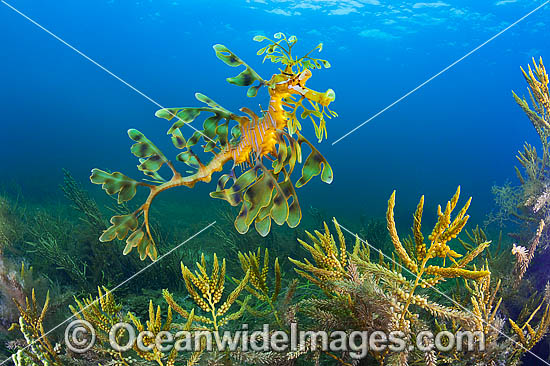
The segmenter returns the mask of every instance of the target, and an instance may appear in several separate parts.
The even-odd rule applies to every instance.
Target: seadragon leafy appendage
[[[237,75],[226,80],[231,84],[249,87],[247,96],[256,97],[260,88],[265,86],[270,98],[266,109],[257,114],[248,108],[241,108],[242,115],[230,111],[203,94],[195,93],[196,99],[205,104],[201,107],[165,108],[156,112],[156,116],[172,122],[167,134],[171,136],[172,143],[180,152],[175,158],[189,167],[188,175],[182,175],[158,147],[139,131],[130,128],[128,135],[135,142],[130,150],[139,160],[138,168],[147,178],[141,181],[135,180],[119,172],[110,173],[99,169],[92,169],[91,182],[101,186],[110,195],[118,194],[118,203],[130,201],[136,194],[138,186],[149,188],[147,200],[133,212],[111,217],[111,225],[100,237],[101,241],[126,240],[125,255],[136,248],[142,260],[148,257],[155,261],[158,254],[149,223],[149,211],[152,201],[160,192],[179,186],[193,187],[198,181],[210,182],[214,173],[222,171],[226,163],[232,161],[233,165],[228,173],[222,174],[211,197],[225,200],[232,206],[241,206],[234,223],[237,232],[246,233],[252,224],[260,235],[264,236],[270,233],[272,222],[294,228],[300,223],[302,214],[296,190],[318,174],[325,183],[332,183],[333,173],[327,161],[301,133],[300,119],[312,119],[319,142],[326,134],[326,118],[338,116],[327,107],[336,98],[331,88],[323,93],[306,88],[305,83],[311,76],[311,69],[331,66],[327,61],[310,57],[311,52],[322,49],[322,43],[300,59],[292,57],[292,48],[298,40],[293,36],[288,38],[279,32],[273,41],[263,36],[257,36],[253,39],[260,42],[267,40],[271,43],[258,51],[258,55],[266,54],[263,59],[284,64],[285,68],[267,80],[263,79],[248,65],[223,45],[214,45],[216,56],[229,66],[245,68]],[[186,139],[181,131],[182,127],[196,120],[200,116],[204,116],[202,128]],[[200,146],[201,154],[212,153],[211,159],[205,163],[192,149]],[[291,177],[297,165],[302,165],[300,177],[294,184]],[[168,167],[173,175],[166,180],[159,171]],[[306,160],[302,161],[303,146],[310,150]],[[309,107],[303,106],[307,100]]]
[[[331,168],[327,161],[307,140],[300,135],[298,141],[281,131],[280,132],[280,142],[277,156],[270,169],[262,163],[258,163],[233,181],[231,186],[226,187],[231,177],[227,174],[222,175],[219,180],[216,191],[211,193],[211,197],[227,200],[232,206],[241,205],[240,211],[235,221],[235,228],[241,233],[246,233],[253,221],[258,232],[262,237],[270,233],[271,219],[280,226],[286,222],[291,229],[297,226],[301,220],[301,210],[295,188],[290,177],[296,162],[301,160],[301,144],[305,143],[312,149],[303,167],[301,178],[296,182],[297,189],[305,184],[313,177],[320,174],[323,181],[331,184],[333,177]]]

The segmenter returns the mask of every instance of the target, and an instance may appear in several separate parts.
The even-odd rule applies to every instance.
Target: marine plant
[[[238,320],[245,312],[250,295],[241,301],[237,310],[232,312],[230,310],[249,283],[250,273],[255,272],[247,270],[245,276],[239,280],[237,285],[224,299],[226,274],[226,263],[225,258],[220,262],[214,254],[211,272],[206,270],[207,265],[204,254],[194,273],[187,267],[181,263],[182,274],[189,296],[198,307],[188,310],[177,302],[174,295],[167,290],[163,290],[163,295],[168,307],[167,314],[163,314],[160,306],[155,307],[149,302],[148,320],[144,323],[134,313],[129,312],[125,315],[122,311],[122,305],[115,301],[113,294],[105,288],[98,288],[99,296],[76,300],[77,306],[70,308],[76,317],[90,322],[96,330],[97,341],[93,348],[94,352],[103,355],[118,365],[125,366],[145,362],[152,362],[161,366],[171,366],[185,362],[189,366],[197,364],[202,360],[208,360],[209,364],[232,365],[231,360],[219,361],[227,356],[206,348],[206,344],[201,343],[201,348],[188,353],[182,352],[175,348],[168,352],[163,352],[156,346],[155,339],[161,332],[170,330],[183,331],[189,334],[207,331],[217,333],[230,322]],[[109,332],[118,322],[132,322],[138,332],[152,332],[142,339],[145,346],[150,347],[150,351],[143,351],[135,343],[130,351],[113,351],[109,341]],[[117,342],[124,343],[125,332],[123,328],[115,334]],[[177,323],[173,315],[180,315]]]
[[[42,308],[38,305],[34,290],[33,290],[30,300],[27,296],[25,306],[16,302],[21,315],[18,323],[13,324],[12,329],[19,329],[24,336],[28,346],[17,351],[11,358],[16,366],[61,366],[63,364],[54,347],[50,342],[44,329],[43,323],[48,309],[49,301],[49,292]]]
[[[470,251],[484,242],[489,242],[488,237],[486,233],[478,224],[475,228],[470,231],[466,229],[464,232],[466,235],[467,241],[459,237],[456,238],[465,250]],[[499,256],[503,254],[502,247],[502,231],[500,231],[498,240],[493,253],[488,247],[484,253],[489,261],[497,260]]]
[[[498,294],[501,289],[501,280],[497,281],[496,285],[491,283],[491,272],[487,266],[476,267],[473,263],[489,246],[489,241],[475,239],[477,246],[471,246],[466,253],[460,254],[451,249],[449,242],[461,232],[468,218],[466,213],[470,200],[451,221],[451,215],[458,202],[460,188],[444,208],[438,207],[438,220],[426,243],[421,230],[421,224],[424,202],[422,197],[413,218],[413,239],[401,241],[397,234],[393,211],[395,203],[395,191],[389,199],[387,214],[387,226],[394,245],[394,255],[380,256],[370,250],[372,245],[356,236],[353,251],[348,250],[344,236],[338,223],[334,220],[337,242],[325,224],[324,232],[308,234],[311,244],[300,242],[314,260],[292,260],[299,274],[322,289],[326,297],[315,297],[301,301],[296,307],[315,323],[309,326],[316,330],[346,329],[368,331],[383,330],[386,335],[396,331],[403,332],[405,340],[413,344],[430,340],[415,340],[419,331],[429,329],[433,332],[467,330],[484,335],[486,348],[465,352],[456,348],[448,352],[409,350],[396,352],[369,350],[371,361],[381,365],[435,365],[440,364],[471,365],[518,365],[522,356],[547,334],[549,325],[546,305],[544,301],[532,308],[526,308],[524,316],[519,316],[517,321],[509,319],[510,329],[505,329],[505,323],[499,312],[502,301]],[[459,290],[466,290],[466,295],[462,302],[456,297],[440,298],[439,294],[448,292],[450,288],[441,286],[447,279],[456,279],[463,283]],[[345,353],[342,362],[352,362]]]
[[[56,206],[52,209],[28,209],[22,214],[25,227],[21,242],[25,244],[25,253],[10,249],[9,254],[23,255],[28,263],[32,263],[36,271],[42,276],[49,278],[63,286],[86,294],[94,292],[98,285],[113,287],[138,271],[143,265],[138,256],[119,256],[123,246],[100,242],[98,238],[108,225],[98,204],[80,182],[75,179],[69,171],[63,169],[63,182],[60,187],[70,206],[68,210],[61,206]],[[140,292],[151,287],[155,289],[167,286],[180,271],[180,262],[182,258],[194,258],[201,257],[190,248],[181,248],[165,259],[161,265],[155,266],[143,274],[144,282],[152,285],[146,286],[132,282],[124,290],[139,301]],[[151,229],[157,240],[159,247],[163,250],[181,237],[198,229],[193,225],[200,225],[200,222],[185,227],[183,233],[178,233],[176,228],[154,221],[151,225]],[[118,205],[113,199],[113,204],[108,204],[106,212],[113,211],[117,215],[129,214],[131,210],[125,205]],[[146,304],[139,307],[139,314],[146,314],[148,310]]]
[[[422,196],[414,216],[412,245],[405,246],[397,234],[393,211],[395,203],[395,191],[389,198],[387,216],[387,227],[394,246],[395,259],[392,266],[385,265],[383,257],[378,264],[370,260],[370,248],[357,239],[352,255],[348,254],[344,237],[337,222],[334,222],[339,242],[337,246],[326,224],[324,233],[316,232],[316,236],[308,234],[314,245],[301,242],[312,256],[315,262],[291,260],[298,268],[298,273],[323,289],[331,299],[332,306],[327,306],[326,301],[320,303],[322,308],[309,311],[309,314],[317,314],[322,318],[333,319],[329,324],[334,323],[334,317],[351,312],[358,315],[352,319],[365,323],[355,325],[354,329],[377,323],[372,320],[373,309],[385,324],[382,328],[388,331],[401,331],[409,337],[413,336],[413,328],[418,326],[419,312],[411,310],[411,306],[421,309],[434,317],[464,323],[471,321],[470,317],[464,310],[445,306],[430,300],[426,295],[417,293],[419,289],[433,287],[449,278],[458,278],[478,280],[489,275],[487,270],[467,269],[468,264],[490,244],[486,241],[464,255],[460,255],[449,247],[448,242],[459,234],[468,220],[466,213],[470,203],[470,199],[452,221],[451,215],[457,204],[460,193],[460,186],[453,197],[447,204],[444,210],[438,207],[438,220],[428,238],[430,244],[426,244],[421,229],[424,200]],[[381,362],[389,356],[387,352],[379,353],[373,352],[372,356]],[[368,299],[378,292],[377,303]],[[406,268],[409,279],[402,274],[402,267]],[[330,310],[327,314],[327,309],[338,309],[336,314]],[[308,306],[316,306],[318,302],[308,303]],[[347,311],[341,309],[344,303]],[[405,361],[407,355],[400,355]]]
[[[408,308],[412,303],[425,303],[421,300],[415,300],[415,290],[419,287],[432,287],[445,279],[461,277],[465,279],[478,280],[489,275],[489,271],[485,270],[467,269],[468,266],[491,242],[482,242],[463,256],[450,248],[449,241],[457,237],[467,223],[469,217],[466,213],[471,201],[471,197],[451,222],[451,215],[457,205],[460,194],[460,186],[456,192],[450,201],[448,201],[444,211],[438,206],[438,220],[428,238],[430,245],[424,244],[424,237],[421,230],[421,224],[424,202],[424,197],[422,196],[415,212],[413,225],[414,251],[406,249],[401,243],[396,228],[393,211],[395,203],[395,192],[391,195],[388,205],[387,217],[388,229],[397,255],[402,262],[415,276],[414,283],[406,300],[401,319],[405,319]],[[435,258],[441,258],[442,264],[433,263]],[[438,312],[429,306],[425,309],[436,314]]]
[[[513,320],[509,318],[509,322],[514,333],[519,341],[519,346],[517,343],[513,345],[511,355],[511,363],[519,361],[525,352],[531,349],[546,336],[550,328],[550,306],[547,301],[543,300],[535,309],[531,311],[528,318],[521,323],[524,323],[520,326]],[[541,314],[536,325],[532,325],[531,322],[539,315],[539,311]]]
[[[179,364],[231,366],[235,365],[326,364],[352,365],[359,362],[347,351],[326,350],[313,340],[317,332],[338,330],[367,332],[382,331],[386,333],[402,332],[405,343],[431,345],[430,338],[416,339],[420,331],[470,331],[485,339],[485,349],[478,348],[468,351],[456,347],[449,351],[410,349],[398,352],[370,349],[359,363],[378,365],[445,365],[468,366],[519,365],[524,354],[531,349],[547,334],[550,327],[549,294],[544,297],[533,294],[519,315],[503,317],[503,279],[495,278],[489,267],[486,252],[490,243],[480,228],[468,232],[470,243],[462,242],[466,250],[462,255],[453,249],[462,246],[455,238],[464,231],[470,199],[456,214],[460,193],[460,186],[447,204],[437,209],[437,222],[425,238],[422,227],[424,200],[422,196],[413,217],[412,236],[403,241],[397,233],[394,216],[395,192],[390,196],[386,218],[387,227],[393,246],[392,253],[384,253],[356,235],[350,248],[340,224],[334,219],[335,235],[325,223],[322,231],[306,232],[307,240],[298,240],[312,259],[290,259],[297,274],[305,281],[292,280],[285,291],[280,258],[271,258],[270,251],[261,249],[236,254],[243,276],[233,277],[227,273],[226,260],[214,255],[209,259],[203,254],[193,270],[181,263],[181,272],[188,296],[172,293],[168,289],[161,291],[168,310],[149,301],[145,322],[131,309],[127,312],[107,288],[98,288],[98,295],[78,300],[71,309],[74,315],[91,323],[96,331],[97,341],[89,355],[57,355],[61,360],[94,360],[92,364],[167,366]],[[239,329],[242,324],[262,324],[269,316],[274,329],[289,333],[293,326],[310,333],[304,346],[279,352],[237,349],[237,351],[209,349],[205,332],[219,336],[222,331]],[[20,349],[16,357],[53,357],[50,340],[41,338],[45,310],[40,312],[35,299],[20,309],[23,318],[36,328],[31,335],[35,346]],[[113,326],[121,321],[132,323],[138,331],[150,331],[143,340],[150,348],[145,351],[134,345],[129,351],[117,352],[110,347],[108,335]],[[199,347],[190,347],[189,352],[166,351],[156,347],[154,338],[164,331],[185,331],[191,343],[199,337]],[[123,329],[115,335],[122,344],[126,338]],[[456,281],[457,289],[448,283]]]
[[[519,288],[519,283],[540,288],[548,281],[548,273],[539,269],[545,267],[548,254],[550,211],[550,95],[548,87],[549,79],[541,56],[538,61],[533,58],[533,64],[521,69],[524,78],[527,83],[529,98],[521,97],[513,91],[513,98],[528,118],[538,135],[540,143],[536,144],[525,142],[523,148],[516,156],[520,166],[514,168],[520,185],[515,186],[510,183],[493,187],[493,191],[498,211],[490,215],[489,222],[494,221],[501,223],[507,221],[513,224],[514,230],[508,234],[515,242],[510,252],[515,256],[515,267],[512,286],[520,291],[531,291],[527,288],[523,289]],[[521,281],[522,277],[528,274],[529,281]]]
[[[39,239],[35,242],[28,242],[29,249],[28,250],[37,256],[43,258],[46,263],[51,263],[55,264],[57,270],[63,270],[73,282],[82,288],[87,288],[87,266],[80,258],[76,258],[61,245],[65,244],[61,242],[63,238],[58,239],[48,233],[43,233]]]
[[[149,302],[148,311],[148,319],[144,324],[135,314],[130,311],[125,314],[122,310],[122,305],[117,302],[112,292],[105,288],[98,288],[98,297],[91,296],[80,300],[76,299],[77,307],[71,306],[71,310],[76,318],[87,321],[93,326],[97,339],[92,349],[94,353],[114,365],[125,366],[136,364],[138,360],[145,362],[149,361],[161,366],[173,366],[176,358],[176,352],[163,353],[156,347],[150,347],[150,352],[133,344],[130,351],[115,350],[110,343],[110,332],[115,329],[114,340],[119,344],[125,344],[127,334],[124,328],[114,329],[117,323],[123,322],[132,323],[139,333],[148,332],[142,339],[143,344],[146,348],[155,343],[155,339],[160,332],[170,330],[172,323],[172,310],[169,306],[165,316],[160,306],[154,307],[152,301]]]
[[[113,350],[109,343],[109,333],[115,324],[128,319],[121,311],[123,307],[116,302],[112,293],[107,289],[98,287],[98,297],[91,296],[81,299],[75,299],[76,306],[71,305],[70,309],[76,319],[84,320],[90,323],[93,327],[96,333],[97,341],[94,347],[94,351],[100,354],[107,355],[121,365],[126,365],[131,361],[120,352]],[[117,340],[123,335],[121,331],[116,338]]]
[[[39,232],[40,236],[33,240],[40,254],[57,267],[62,268],[67,272],[74,282],[81,283],[88,292],[93,291],[98,283],[108,286],[113,283],[119,283],[131,273],[135,273],[138,264],[132,262],[131,258],[122,258],[118,256],[119,248],[99,241],[98,237],[104,230],[107,225],[107,221],[100,210],[98,205],[81,183],[76,181],[68,170],[63,169],[63,184],[59,185],[78,217],[78,222],[75,228],[70,232],[70,236],[57,237],[49,233],[51,225],[44,225],[45,232]],[[119,214],[124,214],[130,211],[123,205],[113,205],[110,209]],[[68,248],[79,248],[77,252],[73,254]],[[101,268],[101,271],[89,271],[88,268]],[[69,241],[68,245],[61,241]],[[75,241],[80,245],[75,245]]]
[[[33,273],[33,267],[27,268],[23,261],[18,268],[7,258],[0,256],[0,330],[4,331],[11,327],[13,322],[19,319],[20,313],[17,304],[21,304],[25,303],[27,297],[34,291],[35,286],[45,287],[43,278],[34,278]]]
[[[523,151],[518,151],[517,159],[522,169],[515,167],[516,174],[520,183],[520,187],[513,187],[509,185],[493,188],[496,199],[501,211],[496,216],[502,218],[502,213],[522,224],[525,232],[530,233],[532,228],[538,226],[541,219],[548,223],[550,219],[550,101],[550,93],[548,87],[549,79],[541,56],[537,63],[533,58],[533,69],[530,64],[527,70],[520,68],[528,85],[530,104],[525,97],[521,98],[513,91],[513,97],[528,118],[538,134],[542,151],[537,149],[534,145],[524,142]],[[520,241],[530,241],[531,237],[525,237],[525,235],[515,235]]]
[[[215,331],[229,322],[239,319],[245,311],[248,298],[244,301],[239,310],[232,313],[227,314],[228,312],[248,283],[250,272],[248,271],[233,291],[229,294],[224,302],[220,304],[225,288],[226,263],[225,259],[222,260],[221,267],[216,254],[214,256],[212,269],[209,276],[206,269],[206,262],[203,254],[201,258],[201,263],[196,263],[197,269],[194,273],[181,263],[182,274],[188,293],[199,308],[209,316],[205,316],[195,315],[194,309],[190,312],[184,309],[175,301],[173,296],[167,290],[163,291],[164,298],[171,307],[180,315],[189,322],[197,322],[201,323],[203,328]]]
[[[261,311],[247,307],[247,311],[259,319],[268,315],[273,315],[277,323],[281,328],[285,327],[281,318],[280,311],[276,305],[281,292],[282,280],[282,274],[278,258],[275,258],[273,266],[273,276],[268,276],[270,271],[269,252],[266,247],[262,258],[261,248],[258,248],[256,252],[251,251],[247,253],[238,252],[238,257],[243,271],[249,274],[249,282],[245,287],[246,291],[255,297],[260,303],[264,304],[266,309]],[[233,278],[236,283],[241,284],[241,280]],[[273,278],[273,281],[269,281],[268,278]]]
[[[525,274],[530,264],[534,257],[542,235],[545,227],[545,223],[544,220],[541,220],[535,235],[532,240],[528,249],[522,246],[518,246],[513,243],[512,254],[516,256],[516,264],[514,268],[515,282],[517,286]]]
[[[0,195],[0,253],[4,252],[7,247],[8,249],[21,240],[24,232],[24,223],[15,203],[13,203],[4,196]]]
[[[539,135],[542,146],[542,155],[539,156],[535,148],[529,144],[525,143],[523,152],[519,152],[518,159],[525,171],[526,179],[516,167],[516,172],[522,184],[537,181],[544,177],[549,167],[550,147],[548,139],[550,136],[550,93],[548,87],[549,79],[541,57],[538,63],[533,59],[534,69],[529,65],[527,73],[522,67],[522,72],[529,87],[528,89],[533,110],[529,105],[525,98],[520,98],[514,92],[513,95],[516,103],[520,106],[531,122]],[[533,206],[535,212],[543,206],[545,202],[538,201],[536,202],[530,202],[529,206]]]
[[[95,200],[93,200],[85,189],[77,182],[69,171],[63,168],[63,183],[60,187],[67,199],[70,200],[74,209],[82,214],[82,219],[91,229],[104,229],[106,222]]]
[[[220,44],[214,45],[216,56],[230,67],[244,66],[244,70],[236,76],[226,79],[229,83],[240,86],[249,86],[247,97],[255,97],[261,87],[266,87],[269,94],[269,100],[266,109],[262,109],[260,115],[245,107],[239,109],[245,115],[238,115],[226,109],[205,95],[197,93],[196,98],[206,106],[200,107],[167,108],[157,111],[155,115],[169,121],[176,119],[168,131],[175,147],[183,151],[177,155],[176,160],[185,163],[193,170],[193,174],[185,176],[180,173],[172,162],[142,133],[134,129],[128,130],[128,135],[135,142],[130,151],[139,158],[138,169],[147,176],[147,182],[134,180],[119,172],[110,173],[99,169],[92,169],[91,182],[98,184],[110,195],[118,194],[118,203],[127,202],[135,196],[138,187],[149,188],[149,194],[145,202],[136,210],[129,214],[112,216],[110,227],[102,234],[100,240],[126,239],[125,255],[136,248],[142,260],[148,256],[153,260],[157,258],[157,249],[150,228],[149,212],[152,201],[161,192],[179,186],[193,187],[197,182],[210,182],[214,173],[221,171],[226,163],[233,161],[230,171],[220,177],[215,191],[211,193],[211,197],[226,200],[232,206],[242,205],[234,223],[237,232],[246,233],[253,222],[257,231],[264,237],[270,232],[272,219],[278,226],[286,223],[291,227],[296,227],[301,220],[301,210],[295,189],[305,185],[311,178],[320,174],[324,182],[331,183],[333,176],[332,169],[326,160],[308,140],[300,133],[301,127],[300,119],[310,119],[314,125],[317,138],[320,142],[326,134],[326,119],[337,115],[327,107],[336,98],[332,88],[323,93],[309,89],[304,85],[312,75],[311,70],[330,66],[328,61],[311,57],[313,51],[322,49],[322,43],[299,59],[293,52],[298,39],[294,36],[287,37],[282,33],[276,33],[273,40],[263,36],[254,37],[255,41],[268,43],[256,53],[275,63],[280,63],[283,68],[269,79],[262,78],[247,64],[226,47]],[[202,114],[211,114],[204,121],[202,130],[198,130],[188,139],[184,138],[181,128]],[[297,164],[302,162],[302,146],[307,146],[311,151],[303,164],[301,178],[294,184],[290,177]],[[191,149],[201,141],[205,144],[200,148],[206,153],[212,153],[213,157],[206,163]],[[164,179],[158,170],[163,166],[168,166],[173,176],[169,179]]]

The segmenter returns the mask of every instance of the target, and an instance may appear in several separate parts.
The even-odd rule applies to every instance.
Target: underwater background
[[[196,90],[210,96],[232,110],[245,106],[255,108],[265,100],[246,98],[223,80],[232,75],[213,55],[212,44],[223,43],[267,78],[276,70],[256,56],[256,44],[250,40],[255,34],[272,34],[278,31],[299,35],[304,52],[322,40],[324,44],[323,55],[333,66],[315,74],[310,83],[314,89],[334,88],[337,97],[332,107],[340,116],[328,122],[328,138],[319,148],[334,168],[335,179],[330,187],[316,181],[301,193],[304,208],[312,204],[335,215],[383,214],[387,197],[394,188],[399,190],[406,213],[419,195],[427,192],[438,203],[459,184],[474,197],[473,218],[481,218],[492,204],[491,185],[514,179],[515,152],[535,136],[535,130],[526,127],[521,110],[512,102],[511,89],[522,95],[527,93],[518,67],[547,52],[550,37],[545,24],[549,9],[544,8],[355,133],[332,147],[331,143],[538,5],[537,1],[400,3],[376,1],[293,2],[151,1],[134,2],[60,1],[53,3],[21,2],[29,16],[164,106],[193,106]],[[134,127],[162,146],[171,144],[163,135],[167,124],[153,116],[159,108],[4,6],[2,18],[2,137],[6,154],[1,179],[4,183],[15,182],[24,190],[26,200],[54,199],[63,167],[69,170],[80,180],[85,180],[93,166],[129,172],[135,162],[128,155],[127,128]],[[193,192],[181,189],[181,201],[193,206],[212,204],[205,191],[212,188],[201,185]],[[314,134],[311,125],[304,124],[305,136]],[[194,213],[208,216],[207,209]]]
[[[295,229],[273,225],[272,230],[282,239],[262,238],[252,230],[246,235],[250,244],[274,249],[286,259],[286,250],[305,255],[294,238],[334,217],[353,232],[384,231],[388,197],[397,190],[395,217],[399,231],[409,230],[419,196],[426,194],[425,221],[430,228],[437,220],[436,207],[449,199],[460,184],[463,197],[473,197],[467,229],[482,225],[495,243],[501,230],[507,250],[518,240],[505,234],[517,228],[517,222],[502,226],[497,222],[494,186],[520,185],[513,166],[519,166],[516,156],[525,141],[537,146],[540,137],[512,96],[512,89],[521,97],[529,94],[520,67],[526,68],[534,58],[550,58],[549,6],[543,7],[381,115],[334,145],[336,140],[544,2],[507,0],[470,1],[430,0],[418,2],[373,0],[125,1],[59,0],[54,2],[15,0],[7,2],[164,107],[196,106],[194,92],[202,92],[234,112],[244,106],[256,111],[268,102],[267,92],[261,89],[257,98],[247,98],[245,91],[224,81],[235,73],[216,58],[212,46],[221,42],[266,79],[277,72],[277,66],[257,57],[258,43],[251,41],[255,35],[271,36],[278,31],[297,36],[300,54],[323,42],[322,58],[331,61],[329,69],[315,70],[308,86],[317,91],[334,90],[337,96],[331,107],[339,116],[327,121],[328,138],[317,145],[312,124],[304,121],[302,134],[311,141],[333,167],[334,181],[328,185],[316,178],[298,190],[304,222]],[[140,130],[170,157],[176,151],[165,132],[171,124],[154,116],[159,107],[15,12],[2,1],[0,5],[0,138],[1,144],[0,195],[32,216],[34,212],[46,212],[74,229],[80,222],[60,184],[76,184],[94,200],[107,218],[113,201],[88,179],[93,167],[137,176],[136,160],[130,153],[129,127]],[[236,233],[231,222],[220,220],[220,213],[229,205],[209,197],[221,172],[209,184],[199,183],[192,189],[184,187],[160,194],[153,205],[154,219],[167,229],[165,249],[174,246],[216,219],[221,231]],[[145,266],[134,258],[133,267],[103,283],[98,273],[105,269],[88,267],[87,288],[61,270],[47,272],[48,282],[71,287],[79,296],[93,291],[97,285],[115,285],[131,271]],[[27,260],[28,238],[13,244],[12,257]],[[199,237],[187,243],[185,251],[200,252],[206,244]],[[73,254],[89,244],[78,232],[71,243]],[[115,247],[114,253],[122,253],[123,243],[106,243]],[[190,138],[194,130],[184,126],[181,133]],[[218,240],[214,234],[206,232],[206,242]],[[537,290],[544,291],[544,282],[533,281]],[[514,264],[511,260],[501,271],[512,271]],[[536,353],[548,355],[548,344]],[[371,234],[389,242],[385,234]],[[139,283],[126,292],[139,291]],[[160,289],[159,284],[141,286]],[[200,128],[199,119],[191,125]],[[51,266],[44,258],[43,268]],[[28,263],[39,269],[40,263]],[[168,277],[162,285],[173,282]]]

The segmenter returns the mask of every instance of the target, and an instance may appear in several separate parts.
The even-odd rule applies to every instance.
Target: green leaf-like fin
[[[303,166],[302,171],[302,175],[300,179],[296,182],[296,187],[299,188],[306,184],[309,180],[315,176],[319,175],[321,172],[321,178],[323,182],[327,183],[331,183],[333,179],[333,174],[332,169],[330,165],[327,161],[312,144],[303,137],[304,136],[299,135],[299,144],[304,143],[308,144],[311,150],[310,154],[307,158]]]
[[[136,142],[131,148],[131,152],[139,158],[148,158],[140,161],[138,169],[148,175],[149,172],[157,172],[163,164],[167,162],[167,160],[163,153],[149,140],[140,132],[134,129],[131,129],[127,131],[129,137]]]
[[[102,234],[99,239],[102,242],[106,242],[111,241],[117,238],[120,240],[124,239],[128,234],[128,232],[136,230],[138,225],[138,221],[134,214],[130,214],[126,215],[121,215],[113,216],[110,221],[112,225],[107,229]]]
[[[131,200],[136,194],[136,188],[139,183],[119,172],[112,173],[108,173],[102,170],[96,168],[92,170],[92,174],[90,177],[91,182],[95,184],[101,184],[103,189],[110,195],[118,193],[118,204]]]
[[[231,67],[245,66],[245,70],[240,73],[235,77],[227,78],[227,81],[232,84],[239,86],[250,86],[246,96],[255,97],[259,88],[267,83],[254,71],[254,70],[237,56],[226,47],[220,44],[213,45],[213,47],[218,58]],[[259,41],[264,40],[256,37],[254,39]],[[258,84],[254,86],[254,82],[258,82]]]

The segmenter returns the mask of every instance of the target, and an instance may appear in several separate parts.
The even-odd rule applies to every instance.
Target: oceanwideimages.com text
[[[329,332],[321,331],[300,330],[294,322],[288,331],[270,330],[269,325],[265,323],[260,330],[250,330],[247,324],[243,324],[240,330],[219,332],[211,331],[161,331],[156,334],[149,331],[138,332],[132,324],[122,322],[113,326],[109,333],[109,343],[114,351],[125,352],[133,349],[148,352],[156,350],[163,352],[171,352],[174,348],[179,352],[208,351],[216,350],[220,351],[293,352],[306,349],[349,353],[352,358],[363,359],[369,351],[380,352],[386,351],[395,352],[411,351],[415,349],[423,352],[435,350],[442,352],[454,350],[468,352],[485,350],[485,340],[482,332],[459,331],[455,333],[444,331],[434,334],[428,331],[420,332],[412,339],[408,339],[402,331],[396,331],[387,333],[380,331],[351,331],[337,330]],[[91,349],[96,341],[95,331],[89,322],[76,320],[67,327],[65,333],[65,343],[70,350],[77,353],[84,353]]]

